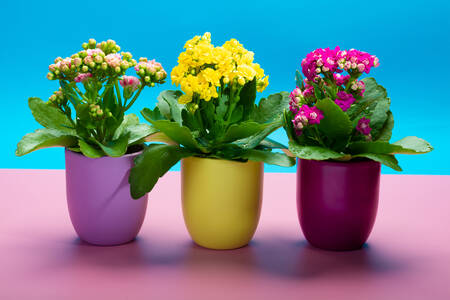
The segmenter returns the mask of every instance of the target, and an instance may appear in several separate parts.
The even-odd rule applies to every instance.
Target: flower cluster
[[[338,46],[334,49],[327,48],[323,49],[317,49],[307,55],[305,59],[303,59],[301,64],[303,73],[309,81],[317,81],[318,77],[322,74],[326,76],[335,72],[340,73],[344,71],[351,73],[369,73],[372,67],[376,67],[379,65],[379,61],[377,57],[368,53],[353,49],[349,50],[341,50]]]
[[[112,113],[107,109],[103,110],[101,108],[98,104],[90,104],[89,107],[89,113],[92,118],[98,120],[102,120],[109,117],[112,117]]]
[[[143,83],[147,85],[153,86],[157,83],[163,83],[167,76],[167,74],[160,63],[154,60],[150,60],[150,61],[146,58],[140,58],[138,63],[135,67],[136,72],[141,78]]]
[[[364,82],[357,79],[364,73],[369,73],[372,67],[376,67],[380,64],[377,57],[368,53],[353,49],[349,50],[341,50],[338,46],[334,49],[327,48],[323,49],[317,49],[307,55],[302,61],[301,65],[303,74],[306,78],[301,82],[301,86],[297,86],[290,94],[290,110],[293,114],[293,119],[292,121],[298,133],[305,126],[305,122],[298,122],[303,119],[299,115],[304,104],[307,104],[313,107],[317,101],[317,91],[318,91],[333,100],[345,113],[355,103],[362,99],[365,91],[365,86]],[[362,118],[356,129],[360,133],[367,136],[370,134],[369,119]],[[347,72],[346,76],[341,73]]]
[[[208,101],[218,97],[218,89],[226,85],[233,86],[242,86],[251,81],[256,79],[257,89],[260,93],[268,86],[268,76],[265,76],[264,71],[259,64],[253,62],[254,58],[254,53],[245,49],[237,40],[233,39],[226,42],[220,47],[215,47],[211,42],[211,38],[210,33],[205,33],[202,37],[196,36],[192,39],[186,42],[184,48],[187,49],[178,56],[178,65],[174,67],[171,73],[171,78],[174,84],[180,87],[184,94],[179,99],[179,103],[188,103],[192,101],[194,97]]]
[[[57,107],[61,107],[61,106],[66,104],[67,102],[67,98],[65,97],[61,88],[60,88],[52,94],[49,98],[49,102],[48,100],[49,105]]]
[[[295,130],[297,135],[301,135],[304,127],[309,124],[313,125],[314,124],[319,124],[321,120],[322,118],[323,120],[323,114],[316,106],[310,107],[304,103],[299,109],[295,115],[294,119],[292,121]]]
[[[64,58],[59,57],[55,59],[54,64],[49,65],[49,72],[46,77],[50,80],[58,80],[63,79],[72,81],[85,83],[89,78],[95,77],[102,80],[109,76],[120,76],[124,75],[128,68],[135,66],[137,63],[129,52],[119,52],[121,48],[112,40],[104,41],[98,44],[94,39],[90,39],[89,42],[82,44],[83,50],[78,52],[69,57]]]

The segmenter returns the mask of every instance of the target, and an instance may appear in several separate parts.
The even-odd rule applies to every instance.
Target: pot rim
[[[190,156],[182,159],[182,160],[189,159],[202,159],[214,161],[221,161],[231,163],[245,164],[250,163],[259,163],[263,164],[263,162],[254,161],[252,160],[248,160],[245,162],[235,160],[231,160],[222,158],[201,157],[197,156]]]
[[[379,162],[369,159],[360,160],[356,161],[355,160],[343,161],[322,160],[311,160],[299,158],[296,159],[299,161],[307,161],[310,163],[325,165],[330,165],[344,167],[351,165],[367,165],[380,164]]]
[[[74,155],[80,156],[89,159],[108,159],[108,158],[112,159],[116,159],[130,157],[137,156],[143,153],[144,149],[141,150],[136,152],[125,154],[121,156],[118,157],[104,156],[96,158],[91,158],[84,155],[80,152],[76,152],[71,150],[66,147],[65,146],[65,151],[66,153],[69,152]]]

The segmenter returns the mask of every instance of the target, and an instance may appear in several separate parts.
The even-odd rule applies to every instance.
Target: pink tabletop
[[[450,299],[450,176],[422,176],[382,175],[379,214],[372,234],[364,249],[351,252],[328,252],[313,248],[305,242],[297,220],[295,201],[295,174],[265,174],[264,203],[259,227],[251,244],[238,250],[226,251],[207,250],[192,243],[184,226],[180,204],[179,172],[169,172],[158,184],[150,196],[146,220],[137,240],[125,245],[113,247],[98,247],[85,244],[77,238],[70,222],[66,206],[64,170],[0,170],[0,178],[2,198],[0,204],[0,300],[17,299],[179,299],[190,300],[235,299],[380,299]]]

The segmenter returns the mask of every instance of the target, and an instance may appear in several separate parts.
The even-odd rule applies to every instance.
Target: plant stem
[[[120,107],[122,107],[122,101],[120,93],[120,89],[119,88],[117,80],[115,83],[115,86],[117,97]]]
[[[133,98],[125,107],[123,111],[125,112],[126,111],[132,106],[137,99],[139,95],[145,86],[146,85],[141,85],[141,86],[138,91]]]
[[[82,97],[85,101],[89,102],[88,98],[86,97],[76,85],[74,85],[74,87],[75,91],[80,95],[78,96]]]

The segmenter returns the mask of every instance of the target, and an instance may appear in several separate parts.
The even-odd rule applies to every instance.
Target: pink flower
[[[133,92],[138,89],[141,84],[140,80],[137,77],[124,75],[120,81],[119,82],[121,86],[125,89],[125,88],[129,88]]]
[[[289,94],[290,100],[289,104],[290,106],[290,111],[294,113],[295,114],[297,113],[299,108],[299,104],[302,94],[301,90],[297,87]]]
[[[347,111],[353,103],[354,103],[355,99],[352,94],[344,92],[345,91],[339,91],[337,94],[338,99],[335,99],[335,103],[344,111]]]
[[[87,49],[86,51],[87,55],[92,56],[95,54],[99,54],[104,53],[101,49],[97,48],[93,49]]]
[[[104,59],[107,64],[111,67],[113,68],[120,67],[121,61],[122,61],[121,56],[122,55],[115,53],[110,54],[106,55]]]
[[[80,82],[83,83],[87,81],[91,76],[92,78],[92,74],[90,73],[81,73],[77,75],[74,79],[75,82],[80,83]]]
[[[372,130],[369,125],[370,121],[371,120],[364,117],[358,121],[357,127],[356,125],[356,130],[360,132],[362,134],[367,136],[370,135],[371,130]]]

